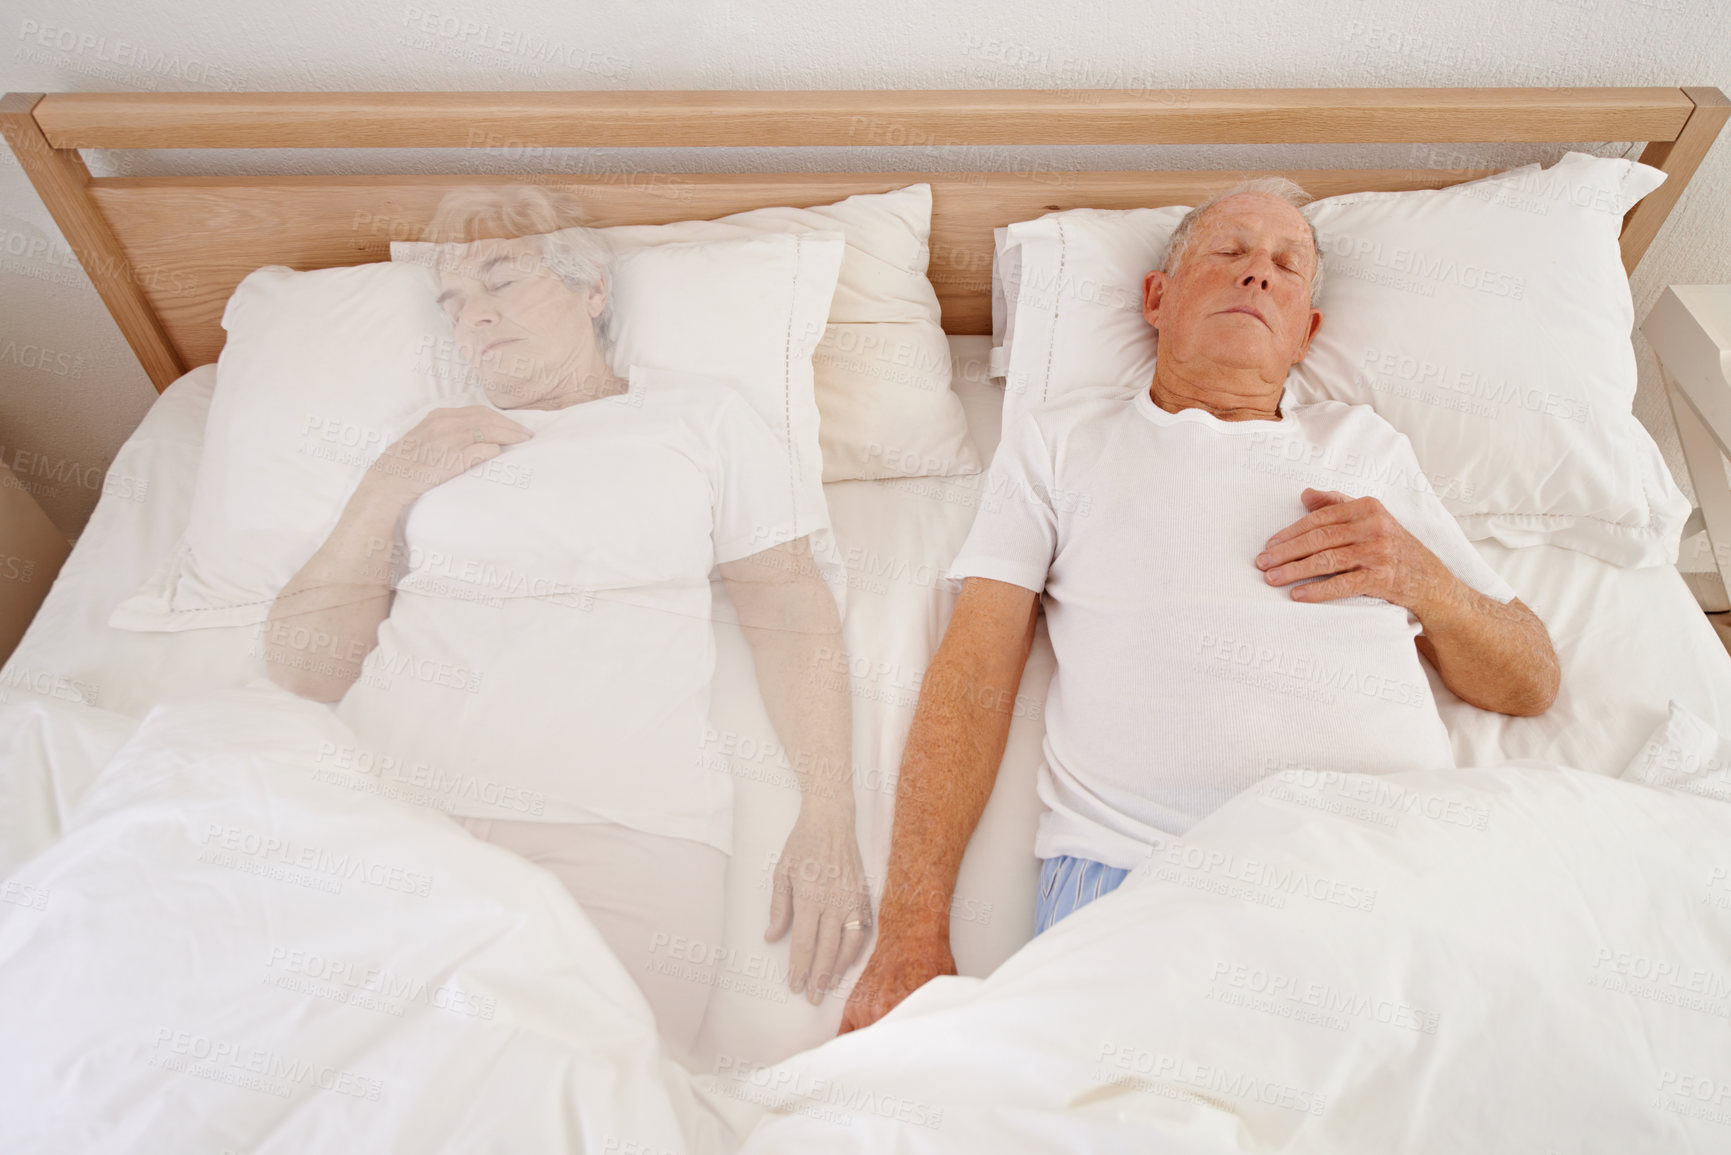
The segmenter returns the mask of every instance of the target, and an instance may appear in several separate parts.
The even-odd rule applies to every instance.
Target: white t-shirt
[[[1306,487],[1375,496],[1464,582],[1501,602],[1515,594],[1478,554],[1435,495],[1406,438],[1366,405],[1281,403],[1282,420],[1224,421],[1198,408],[1166,413],[1143,390],[1130,397],[1118,388],[1081,390],[1035,411],[1005,430],[987,482],[997,501],[979,513],[949,575],[991,578],[1041,592],[1057,666],[1047,694],[1037,856],[1076,855],[1128,869],[1165,835],[1178,835],[1237,793],[1276,771],[1296,767],[1375,773],[1453,765],[1450,747],[1413,640],[1422,627],[1406,609],[1363,595],[1322,603],[1294,602],[1289,587],[1271,587],[1253,561],[1271,535],[1307,514],[1299,494]]]
[[[821,529],[796,517],[786,455],[762,418],[724,381],[632,368],[630,392],[551,411],[503,410],[535,435],[479,467],[425,493],[412,508],[404,528],[409,566],[362,675],[339,704],[338,713],[370,747],[392,760],[380,776],[432,796],[434,805],[460,816],[560,821],[610,821],[652,833],[695,839],[731,853],[731,780],[705,769],[701,755],[715,655],[710,578],[714,567]]]

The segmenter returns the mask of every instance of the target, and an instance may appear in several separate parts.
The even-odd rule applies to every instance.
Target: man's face
[[[1318,261],[1307,222],[1298,209],[1276,198],[1247,192],[1217,203],[1197,221],[1175,277],[1156,269],[1145,277],[1144,317],[1159,331],[1158,358],[1178,366],[1212,366],[1254,370],[1270,385],[1284,381],[1291,366],[1303,358],[1321,322],[1321,313],[1310,306],[1309,285]]]

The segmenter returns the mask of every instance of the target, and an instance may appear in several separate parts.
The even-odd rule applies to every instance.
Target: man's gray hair
[[[1280,200],[1300,210],[1315,199],[1292,180],[1282,177],[1263,177],[1244,181],[1210,196],[1184,216],[1172,234],[1165,255],[1162,268],[1168,277],[1175,276],[1186,254],[1195,227],[1205,213],[1226,199],[1243,194],[1257,194]],[[1322,252],[1314,225],[1307,218],[1316,258],[1316,268],[1309,284],[1310,299],[1313,304],[1319,295],[1323,280]]]

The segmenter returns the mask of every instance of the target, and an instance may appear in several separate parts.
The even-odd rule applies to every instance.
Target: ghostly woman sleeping
[[[478,382],[477,403],[433,410],[378,456],[323,545],[280,593],[271,610],[265,655],[272,680],[301,695],[331,703],[364,741],[401,759],[480,783],[449,808],[469,831],[546,867],[561,879],[645,992],[664,1036],[681,1051],[697,1036],[714,977],[714,949],[668,954],[673,940],[716,947],[722,942],[725,866],[731,845],[730,784],[700,757],[715,659],[710,572],[717,568],[751,651],[764,708],[801,784],[801,808],[774,873],[767,939],[790,932],[789,985],[816,1004],[858,956],[872,920],[854,828],[848,695],[819,671],[842,647],[838,614],[792,506],[784,449],[745,399],[722,380],[662,373],[633,384],[629,367],[611,365],[610,253],[600,234],[568,225],[569,202],[531,185],[506,190],[456,190],[444,198],[422,239],[436,243],[440,301],[453,325],[456,352]],[[300,661],[289,640],[310,635],[331,637],[338,663]]]

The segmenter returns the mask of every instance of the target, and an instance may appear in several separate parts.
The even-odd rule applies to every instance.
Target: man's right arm
[[[1010,583],[975,577],[966,579],[946,633],[924,677],[900,770],[884,893],[879,907],[877,943],[847,1002],[838,1034],[871,1024],[934,976],[956,973],[949,942],[951,901],[964,852],[991,793],[1008,740],[1015,698],[1032,644],[1038,607],[1036,592]]]

